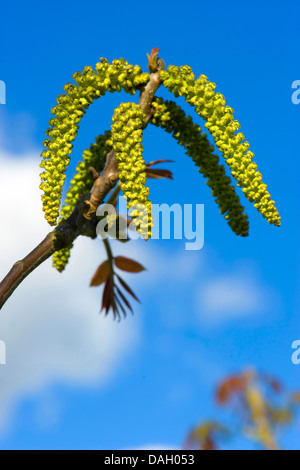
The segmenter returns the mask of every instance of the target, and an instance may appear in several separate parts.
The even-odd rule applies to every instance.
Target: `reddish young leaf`
[[[224,405],[235,397],[238,393],[243,391],[245,387],[245,381],[243,376],[230,376],[219,385],[217,389],[217,401],[220,405]]]
[[[98,286],[105,282],[110,272],[110,264],[108,260],[104,260],[106,261],[102,262],[95,272],[91,280],[90,285],[91,286]]]
[[[192,430],[192,431],[188,436],[183,449],[189,449],[210,450],[217,450],[218,446],[217,444],[220,439],[229,435],[229,431],[217,422],[208,421],[202,423],[198,426]]]
[[[147,55],[148,59],[148,67],[150,72],[156,72],[157,70],[156,64],[157,60],[158,52],[159,52],[159,48],[153,48],[151,51],[150,57],[148,53]]]
[[[117,277],[120,283],[123,287],[136,301],[140,303],[140,301],[131,289],[123,279],[118,275],[117,276]]]
[[[127,299],[125,297],[121,290],[116,286],[116,288],[121,298],[127,307],[131,312],[132,314],[133,312],[132,308],[131,306]]]
[[[215,442],[214,441],[211,436],[206,436],[203,441],[202,446],[200,446],[201,451],[202,450],[211,451],[217,450],[217,446]]]
[[[115,297],[116,302],[119,306],[122,311],[124,318],[126,318],[126,311],[121,302],[117,296],[116,294]],[[120,316],[119,314],[119,318],[120,320]]]
[[[113,292],[111,302],[111,306],[113,310],[113,313],[114,319],[117,319],[117,321],[120,321],[120,315],[117,304],[116,304],[115,300],[118,300],[115,294]],[[107,315],[107,312],[106,313]]]
[[[156,56],[157,56],[158,52],[159,52],[159,48],[152,48],[150,56],[150,60],[154,59],[152,58]]]
[[[112,275],[109,275],[106,281],[103,293],[102,301],[102,305],[101,310],[105,309],[106,313],[107,314],[111,306],[113,306],[113,280]]]
[[[137,273],[142,271],[146,269],[139,263],[129,258],[127,258],[122,256],[118,256],[114,258],[114,262],[117,268],[127,272],[136,273]]]
[[[145,170],[147,178],[152,178],[157,179],[168,178],[173,180],[173,174],[170,170],[164,169],[149,169],[145,168],[147,169]]]
[[[164,159],[157,159],[159,160],[152,161],[146,164],[146,168],[162,163],[170,162],[171,163],[175,162],[174,160]]]

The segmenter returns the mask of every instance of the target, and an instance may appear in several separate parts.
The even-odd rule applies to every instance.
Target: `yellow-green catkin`
[[[111,132],[107,130],[104,134],[97,137],[96,142],[83,152],[82,161],[78,163],[73,179],[70,181],[70,185],[65,198],[65,203],[61,209],[60,216],[61,216],[60,221],[69,217],[73,211],[79,199],[80,194],[84,195],[88,193],[93,183],[93,178],[89,170],[92,166],[97,172],[101,173],[105,165],[107,155],[111,149],[111,147],[108,143],[111,136]],[[53,265],[58,271],[62,272],[68,262],[72,246],[58,251],[53,254]]]
[[[72,143],[77,135],[80,121],[93,101],[108,92],[123,91],[133,94],[144,84],[149,80],[149,74],[143,72],[138,65],[133,66],[123,59],[115,60],[110,64],[106,59],[101,58],[94,71],[91,66],[85,67],[82,71],[74,74],[75,85],[68,83],[64,88],[66,93],[58,96],[57,100],[58,104],[50,111],[54,116],[49,122],[49,128],[45,133],[49,136],[43,143],[45,149],[42,153],[43,160],[40,165],[44,170],[41,174],[42,183],[40,187],[44,192],[42,198],[45,217],[50,225],[56,225],[59,210],[62,191],[65,179],[66,168],[68,167],[73,146]]]
[[[206,135],[201,130],[200,126],[194,123],[191,117],[186,115],[182,108],[171,101],[165,101],[161,98],[156,98],[152,105],[155,112],[150,122],[155,125],[163,128],[175,138],[180,145],[184,146],[186,150],[186,154],[192,158],[199,170],[208,181],[206,183],[211,189],[212,194],[215,198],[219,206],[220,213],[223,214],[233,232],[244,237],[248,235],[249,225],[247,215],[244,211],[244,207],[242,206],[229,177],[226,174],[224,166],[219,163],[219,157],[213,153],[214,148],[210,143]]]
[[[140,106],[134,103],[122,103],[115,111],[112,119],[113,123],[111,128],[112,134],[112,144],[114,148],[120,174],[121,188],[125,197],[127,198],[127,206],[130,211],[129,214],[132,218],[138,232],[142,235],[145,240],[151,237],[152,218],[151,201],[148,200],[149,190],[146,186],[146,182],[145,163],[142,155],[143,149],[141,143],[143,139],[143,129],[145,126],[145,116]]]
[[[107,155],[113,147],[109,144],[111,137],[111,131],[104,131],[106,132],[96,138],[96,142],[83,152],[82,157],[82,161],[78,163],[73,177],[70,182],[70,186],[65,197],[65,202],[60,212],[61,217],[66,218],[70,216],[79,199],[79,194],[86,195],[90,190],[93,183],[93,177],[89,170],[91,166],[99,173],[101,173],[105,165]]]
[[[197,114],[203,118],[206,122],[205,126],[212,135],[217,147],[222,153],[230,169],[233,176],[250,202],[254,202],[254,206],[270,223],[280,227],[280,217],[271,197],[267,189],[267,185],[262,182],[262,176],[257,169],[257,165],[253,160],[254,154],[249,150],[250,146],[249,142],[245,140],[245,136],[241,132],[235,133],[239,130],[240,125],[233,115],[234,111],[231,107],[227,106],[224,96],[218,92],[215,93],[216,84],[209,81],[205,75],[200,75],[196,81],[191,67],[187,66],[178,67],[176,66],[169,66],[167,70],[160,72],[160,77],[165,87],[177,97],[182,96],[185,98],[186,102],[195,107]]]
[[[52,258],[53,264],[52,262],[53,267],[57,269],[57,271],[62,272],[63,272],[65,268],[68,263],[70,256],[70,250],[72,249],[73,245],[72,243],[69,247],[61,249],[53,254]]]

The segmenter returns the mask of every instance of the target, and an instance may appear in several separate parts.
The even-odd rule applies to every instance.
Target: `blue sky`
[[[196,75],[204,73],[213,81],[232,107],[255,154],[255,159],[282,217],[282,228],[272,227],[243,199],[250,221],[250,236],[246,239],[236,237],[227,226],[201,177],[183,151],[170,136],[155,128],[147,128],[144,136],[145,160],[168,158],[177,161],[169,166],[174,173],[174,181],[150,181],[151,200],[156,203],[205,204],[205,245],[201,251],[185,251],[183,240],[155,240],[114,246],[114,253],[132,256],[146,265],[147,272],[127,277],[142,301],[134,316],[119,324],[98,315],[101,292],[87,287],[93,272],[104,256],[100,241],[78,240],[68,270],[61,276],[52,270],[50,261],[30,276],[9,301],[0,316],[0,336],[7,344],[7,364],[0,367],[0,449],[79,448],[122,449],[156,445],[170,447],[180,446],[191,427],[200,420],[219,416],[212,397],[214,388],[220,379],[249,365],[273,374],[282,379],[290,389],[300,389],[300,368],[291,363],[291,343],[300,337],[299,302],[299,139],[300,106],[292,103],[292,81],[300,79],[298,53],[299,35],[299,2],[163,1],[160,5],[116,0],[112,6],[101,1],[36,3],[32,2],[7,2],[2,6],[0,76],[7,88],[6,105],[0,105],[0,206],[2,217],[1,232],[0,277],[4,276],[14,261],[28,252],[49,230],[43,218],[38,186],[39,158],[51,108],[74,72],[97,62],[99,57],[124,58],[147,69],[146,53],[157,46],[167,65],[190,65]],[[130,100],[124,93],[107,96],[92,106],[82,122],[74,148],[69,177],[83,150],[101,133],[110,126],[113,110],[121,100]],[[300,421],[283,441],[286,448],[299,448]],[[178,103],[201,123],[181,98]],[[171,97],[167,91],[158,90],[158,96]],[[13,187],[22,187],[21,197]]]

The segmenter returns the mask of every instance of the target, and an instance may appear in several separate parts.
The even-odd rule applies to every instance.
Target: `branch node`
[[[90,173],[94,181],[98,179],[97,178],[99,177],[99,174],[94,167],[90,167],[89,170]]]

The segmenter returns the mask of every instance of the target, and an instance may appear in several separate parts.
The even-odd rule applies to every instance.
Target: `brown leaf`
[[[225,437],[230,434],[223,426],[216,422],[207,421],[202,423],[191,431],[185,443],[184,449],[214,450],[218,450],[218,442],[221,438]]]
[[[152,161],[146,164],[146,168],[162,163],[171,163],[175,162],[174,160],[164,159],[157,159],[159,160]]]
[[[101,310],[105,309],[106,313],[107,314],[110,308],[110,307],[114,305],[113,300],[113,279],[111,275],[109,275],[106,281],[103,293],[102,301],[102,305]]]
[[[126,317],[126,311],[122,304],[116,294],[115,297],[116,302],[119,306],[122,311],[124,318]],[[119,313],[119,317],[120,319],[120,315]]]
[[[124,271],[133,273],[137,273],[142,271],[146,269],[139,263],[129,258],[127,258],[122,256],[118,256],[114,258],[114,260],[116,267]]]
[[[243,391],[245,387],[245,379],[241,376],[236,375],[234,376],[230,376],[226,379],[218,386],[217,391],[217,396],[216,394],[217,401],[220,405],[224,405],[234,398],[238,393]]]
[[[145,170],[147,178],[159,179],[166,178],[173,180],[173,174],[170,170],[164,169],[149,169],[145,168],[147,169]]]
[[[91,280],[90,285],[91,286],[98,286],[105,282],[110,272],[110,264],[108,260],[105,260],[105,261],[101,263],[95,272]]]
[[[159,52],[159,48],[153,48],[151,51],[150,57],[148,53],[147,55],[148,59],[148,67],[150,72],[156,72],[157,70],[157,65],[156,67],[158,52]]]
[[[117,319],[117,321],[120,321],[120,315],[117,304],[116,304],[115,300],[117,300],[117,297],[116,297],[113,292],[110,308],[111,307],[113,311],[113,315],[114,319]],[[107,312],[106,313],[107,315]]]
[[[132,308],[130,304],[123,294],[121,290],[116,286],[116,288],[121,298],[127,307],[131,312],[132,314],[133,312]]]
[[[123,287],[136,301],[140,303],[140,301],[132,290],[127,284],[121,277],[117,275],[117,277],[120,283]]]

